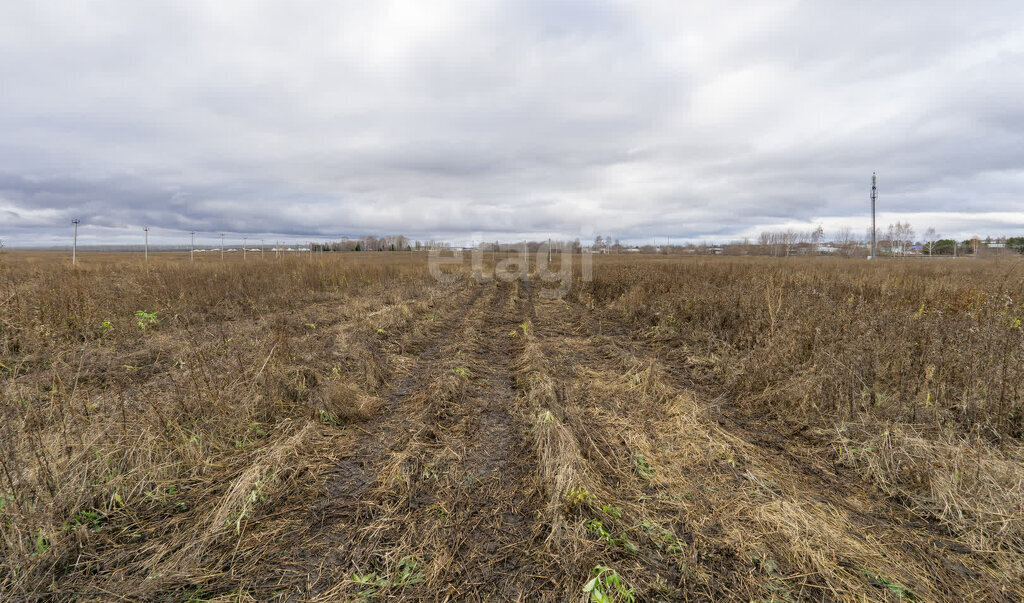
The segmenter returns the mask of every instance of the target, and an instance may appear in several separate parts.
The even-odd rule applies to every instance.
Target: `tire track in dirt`
[[[306,542],[321,553],[307,554],[294,569],[311,574],[302,596],[332,599],[389,592],[403,597],[524,599],[543,581],[531,553],[532,519],[539,502],[521,485],[532,478],[533,464],[525,427],[514,412],[513,363],[518,354],[517,339],[511,336],[523,319],[523,305],[518,284],[497,283],[476,286],[468,302],[451,306],[444,315],[453,319],[411,368],[409,375],[390,390],[387,398],[351,455],[342,460],[328,485],[328,497],[318,505],[316,525]],[[369,587],[353,584],[353,574],[387,576],[385,583]],[[396,581],[396,564],[402,565],[414,579]]]
[[[528,596],[537,573],[529,556],[532,535],[530,520],[537,502],[522,496],[521,482],[531,476],[532,467],[522,425],[513,413],[512,362],[516,355],[515,339],[509,335],[520,321],[518,287],[503,282],[485,286],[489,299],[471,308],[459,339],[441,351],[444,356],[427,388],[412,398],[405,423],[409,431],[389,448],[371,492],[370,513],[351,536],[360,542],[359,549],[340,554],[338,561],[387,574],[389,559],[415,559],[419,580],[416,584],[388,585],[404,597],[521,599]]]
[[[535,462],[527,437],[528,429],[515,412],[514,364],[521,348],[518,338],[511,336],[523,321],[524,305],[529,308],[529,289],[523,290],[520,285],[500,283],[489,307],[478,323],[480,337],[469,343],[467,363],[474,376],[465,393],[464,400],[446,420],[459,428],[448,431],[451,436],[439,440],[437,449],[462,449],[454,470],[465,477],[442,503],[453,506],[446,538],[463,544],[454,557],[452,567],[458,570],[445,577],[448,584],[462,582],[475,597],[523,600],[542,584],[533,545],[532,521],[540,501],[522,486],[532,479]],[[470,593],[453,590],[446,594],[456,598]]]
[[[402,403],[415,393],[441,360],[440,351],[455,338],[470,312],[481,297],[483,289],[474,287],[469,289],[469,299],[459,304],[453,304],[447,308],[444,315],[429,332],[423,352],[416,356],[405,377],[389,388],[371,420],[359,426],[359,430],[363,435],[353,453],[339,463],[327,485],[328,500],[324,502],[331,510],[333,514],[341,512],[343,517],[346,509],[363,494],[371,483],[374,475],[373,466],[380,460],[387,438],[381,436],[407,422],[399,412]]]
[[[325,478],[322,498],[303,506],[305,529],[290,558],[280,560],[280,571],[268,573],[268,585],[272,582],[284,591],[290,585],[295,594],[305,599],[324,589],[321,578],[329,578],[329,574],[322,571],[330,550],[338,539],[344,539],[350,526],[368,513],[366,498],[375,481],[381,463],[396,432],[407,430],[409,421],[401,410],[402,406],[421,389],[435,366],[442,362],[441,350],[457,338],[461,327],[470,313],[480,302],[484,288],[469,285],[452,295],[450,303],[442,308],[440,317],[433,317],[422,338],[409,347],[423,350],[411,359],[403,377],[387,385],[374,414],[361,424],[348,426],[357,436]]]
[[[534,303],[531,324],[533,350],[524,360],[535,374],[525,377],[527,396],[537,403],[539,441],[548,459],[542,479],[549,494],[558,504],[547,510],[552,545],[559,551],[561,573],[573,578],[562,586],[562,598],[578,593],[596,566],[608,566],[618,571],[631,587],[640,589],[640,597],[661,600],[708,596],[716,593],[682,590],[683,573],[677,554],[665,555],[666,547],[676,547],[681,538],[672,527],[674,517],[658,517],[645,500],[656,492],[638,475],[631,446],[637,431],[651,431],[653,419],[646,408],[624,406],[618,392],[597,391],[598,382],[620,381],[623,372],[614,355],[605,354],[595,341],[574,331],[572,317],[564,314],[571,309],[562,299],[541,299]]]
[[[802,516],[802,510],[831,509],[839,514],[838,521],[850,529],[829,535],[864,548],[844,559],[841,549],[835,568],[854,580],[840,580],[846,583],[857,582],[879,588],[885,587],[886,577],[873,574],[878,568],[865,567],[864,560],[873,558],[892,572],[889,576],[919,595],[937,597],[978,592],[980,585],[975,578],[986,574],[986,562],[982,555],[969,555],[943,544],[951,535],[939,525],[925,520],[908,508],[878,492],[875,488],[826,461],[829,451],[814,450],[816,443],[800,439],[800,430],[790,434],[735,410],[716,408],[714,427],[734,449],[752,457],[747,459],[726,459],[731,466],[720,465],[716,472],[733,473],[737,497],[745,491],[757,490],[770,521],[792,523],[781,530],[803,523],[809,540],[821,535]],[[578,366],[597,367],[600,372],[624,372],[624,361],[636,367],[671,367],[663,349],[653,346],[650,342],[634,339],[627,331],[602,328],[602,321],[584,307],[549,304],[540,313],[539,324],[575,342]],[[689,379],[683,370],[660,370],[657,377],[675,396],[680,392],[692,392],[697,379]],[[827,581],[823,579],[817,586],[805,579],[800,597],[819,597]],[[653,441],[665,441],[648,420],[644,428]],[[998,598],[998,589],[987,593]],[[658,424],[669,418],[658,417]]]

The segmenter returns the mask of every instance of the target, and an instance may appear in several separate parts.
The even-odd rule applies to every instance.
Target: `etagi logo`
[[[531,265],[533,278],[539,279],[542,284],[538,293],[542,297],[552,299],[562,299],[571,289],[573,282],[590,282],[593,277],[593,259],[589,249],[580,249],[576,252],[569,245],[550,245],[546,242],[537,246],[532,264],[528,245],[524,243],[515,246],[511,255],[506,251],[501,252],[501,259],[497,260],[491,268],[485,261],[485,254],[492,254],[478,246],[470,251],[472,278],[478,283],[486,283],[496,279],[505,282],[516,280],[527,281],[531,278]],[[458,270],[444,271],[443,266],[464,266],[464,251],[431,249],[428,256],[428,266],[433,279],[443,283],[456,282],[462,276]],[[579,271],[578,278],[574,278],[577,266]],[[548,283],[554,286],[543,286]]]

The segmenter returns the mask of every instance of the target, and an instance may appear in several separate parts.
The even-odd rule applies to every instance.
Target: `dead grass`
[[[69,599],[284,600],[437,599],[569,600],[604,595],[610,600],[755,599],[1018,599],[1024,597],[1024,493],[1023,290],[1017,261],[925,262],[598,258],[593,283],[578,283],[567,300],[543,299],[534,281],[437,284],[414,254],[339,254],[328,258],[185,263],[168,255],[146,265],[103,256],[71,269],[51,260],[10,253],[0,268],[0,594],[13,600]]]

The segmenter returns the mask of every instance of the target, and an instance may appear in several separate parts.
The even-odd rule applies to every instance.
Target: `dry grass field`
[[[438,283],[428,273],[425,254],[373,253],[219,261],[209,253],[191,265],[186,254],[152,254],[147,265],[127,254],[83,254],[73,269],[66,254],[7,251],[0,260],[0,600],[458,600],[643,601],[652,600],[1024,600],[1024,262],[1018,260],[896,261],[638,256],[597,256],[591,282],[576,280],[564,300],[547,298],[541,279],[476,282],[465,269],[454,283]]]

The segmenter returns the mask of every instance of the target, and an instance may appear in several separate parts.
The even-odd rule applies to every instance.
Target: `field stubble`
[[[575,282],[565,299],[546,299],[540,280],[438,283],[429,278],[423,255],[382,253],[191,265],[169,255],[147,264],[106,259],[72,269],[18,252],[0,258],[0,513],[0,592],[8,599],[91,598],[239,600],[352,600],[376,598],[633,599],[1019,599],[1024,597],[1024,394],[1020,390],[1024,299],[1019,262],[868,262],[799,259],[597,258],[593,282]]]

